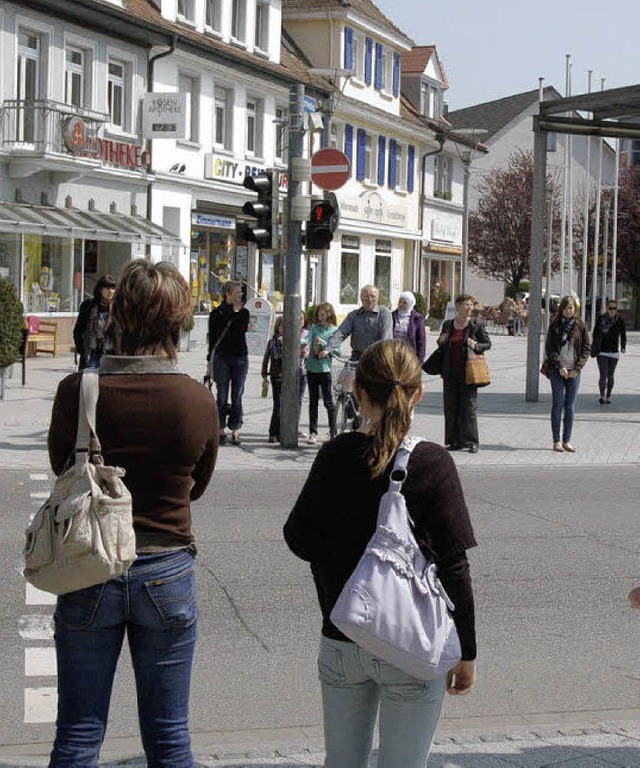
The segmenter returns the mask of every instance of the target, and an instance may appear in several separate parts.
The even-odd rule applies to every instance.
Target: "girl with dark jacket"
[[[232,430],[231,443],[235,445],[241,445],[239,433],[243,423],[243,410],[242,401],[249,362],[246,338],[250,317],[249,311],[243,306],[242,289],[239,282],[229,281],[223,285],[223,302],[210,313],[208,329],[208,360],[212,369],[212,377],[216,384],[217,400],[219,415],[219,443],[225,445],[227,438],[225,426]],[[229,389],[231,389],[231,404],[229,407]]]
[[[111,308],[114,296],[116,281],[111,275],[106,274],[99,278],[95,286],[93,297],[85,300],[80,306],[78,316],[73,331],[73,337],[76,351],[79,355],[78,369],[82,370],[88,367],[95,368],[99,367],[100,360],[105,350],[105,341],[109,347],[107,339],[110,332],[111,318]]]
[[[364,420],[360,429],[341,434],[322,446],[283,530],[286,541],[293,553],[310,564],[322,616],[322,630],[318,662],[324,717],[326,768],[367,768],[375,723],[379,719],[380,740],[377,765],[419,768],[426,766],[445,691],[458,696],[471,692],[475,681],[476,644],[473,594],[466,551],[476,544],[455,463],[442,447],[430,442],[422,441],[414,449],[407,465],[407,477],[402,489],[419,545],[435,557],[440,580],[455,606],[453,614],[462,650],[462,659],[446,676],[427,682],[413,678],[387,662],[378,659],[342,634],[329,618],[344,585],[358,563],[376,527],[380,499],[387,490],[397,448],[410,430],[412,409],[422,397],[421,370],[416,356],[407,344],[394,339],[373,343],[362,353],[356,373],[355,389]]]
[[[477,419],[477,386],[466,385],[466,363],[469,349],[478,354],[482,353],[491,348],[491,341],[483,324],[478,319],[471,320],[473,310],[477,302],[473,296],[462,294],[455,298],[456,315],[453,319],[444,322],[437,343],[443,350],[443,369],[442,374],[445,423],[445,444],[449,450],[459,450],[466,447],[470,453],[477,453],[479,442]]]
[[[557,316],[554,321],[550,324],[545,343],[545,355],[549,365],[549,375],[552,391],[551,421],[554,452],[575,452],[571,439],[575,410],[575,405],[579,387],[581,370],[589,359],[590,341],[586,327],[579,318],[576,300],[570,294],[562,298]],[[564,410],[564,415],[561,441],[561,418]]]
[[[392,312],[393,326],[393,337],[399,339],[405,339],[415,351],[421,364],[424,362],[426,350],[425,318],[415,310],[416,299],[413,293],[408,290],[400,294],[397,309]]]
[[[611,395],[614,385],[614,373],[618,363],[620,351],[624,354],[626,350],[626,330],[624,320],[617,313],[617,303],[611,299],[607,304],[607,312],[599,317],[595,325],[593,333],[593,342],[591,350],[591,357],[597,357],[599,372],[599,391],[600,395],[599,402],[601,404],[611,404]]]

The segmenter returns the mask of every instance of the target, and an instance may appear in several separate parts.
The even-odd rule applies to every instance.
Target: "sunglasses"
[[[613,310],[613,311],[617,310],[617,307],[615,306],[610,306],[606,308],[609,310]]]

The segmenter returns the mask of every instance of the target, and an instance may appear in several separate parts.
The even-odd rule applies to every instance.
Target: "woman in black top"
[[[109,274],[101,276],[95,286],[92,298],[87,299],[80,304],[79,313],[73,331],[73,337],[76,351],[79,356],[79,370],[89,367],[94,368],[99,367],[100,360],[104,352],[111,326],[111,309],[114,296],[116,283],[114,278]]]
[[[620,351],[624,354],[626,350],[626,330],[624,320],[617,313],[617,303],[611,299],[607,304],[607,312],[599,317],[594,327],[591,353],[591,357],[597,357],[599,372],[599,404],[611,404],[611,395],[614,385],[614,373],[618,363]]]
[[[330,613],[343,587],[359,561],[375,529],[380,499],[388,487],[390,472],[398,447],[410,429],[412,408],[422,397],[421,371],[417,356],[407,343],[395,340],[374,343],[362,354],[357,371],[355,389],[364,419],[359,431],[342,434],[322,447],[284,528],[286,542],[295,555],[310,563],[323,619],[319,664],[324,709],[326,768],[363,768],[367,765],[378,708],[380,712],[379,765],[424,768],[439,715],[445,688],[452,694],[467,694],[474,685],[476,648],[473,598],[466,551],[476,543],[454,462],[443,448],[431,442],[420,442],[412,452],[403,489],[419,545],[437,561],[439,577],[456,607],[453,615],[462,648],[462,659],[446,677],[429,682],[419,681],[371,655],[343,635],[330,621]]]
[[[229,281],[223,286],[223,302],[211,312],[209,317],[208,350],[207,360],[212,364],[212,377],[216,384],[220,429],[219,439],[220,445],[225,445],[227,438],[225,426],[232,430],[231,444],[241,445],[239,433],[243,422],[242,398],[248,369],[248,351],[246,339],[250,316],[243,304],[241,283]],[[227,404],[231,387],[231,405]]]

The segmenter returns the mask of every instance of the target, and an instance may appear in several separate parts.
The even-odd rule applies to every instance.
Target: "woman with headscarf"
[[[105,350],[105,344],[110,329],[111,319],[111,308],[115,292],[115,279],[108,273],[99,278],[94,289],[93,297],[85,300],[80,306],[77,320],[73,330],[73,337],[76,351],[79,355],[79,369],[99,367],[101,358]]]
[[[425,319],[415,308],[416,300],[414,294],[408,290],[400,294],[397,309],[392,312],[393,324],[393,338],[406,340],[415,351],[419,359],[420,363],[424,362],[426,351]]]

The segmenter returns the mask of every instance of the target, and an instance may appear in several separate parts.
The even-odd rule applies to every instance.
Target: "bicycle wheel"
[[[341,393],[336,400],[335,411],[335,424],[337,433],[342,433],[350,430],[347,402],[345,393]]]

